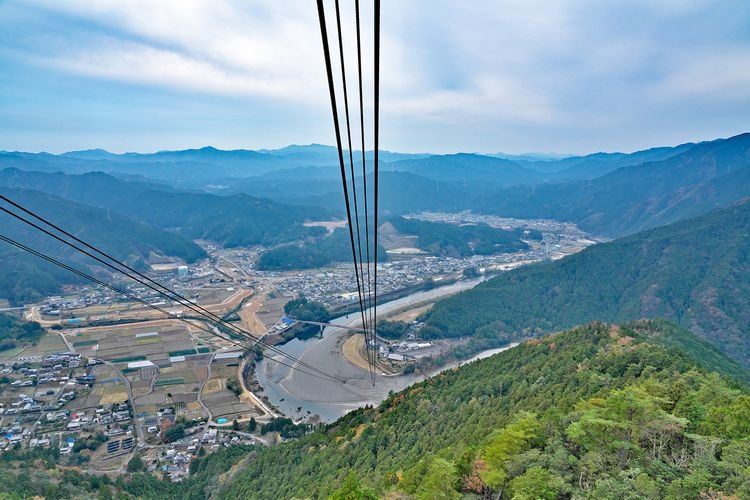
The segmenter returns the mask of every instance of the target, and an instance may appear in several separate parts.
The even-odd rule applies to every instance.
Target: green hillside
[[[258,269],[265,270],[279,270],[308,269],[321,267],[338,262],[352,262],[351,245],[348,228],[337,228],[331,234],[308,239],[297,243],[284,244],[265,251],[260,256],[258,262]],[[379,246],[378,262],[383,262],[387,260],[387,255],[383,247]],[[364,233],[362,239],[362,250],[365,254]]]
[[[79,204],[41,192],[21,189],[0,188],[0,192],[12,200],[37,213],[82,239],[118,258],[143,269],[150,256],[156,254],[180,258],[190,263],[206,256],[205,252],[192,241],[184,237],[108,211]],[[46,295],[59,293],[61,285],[65,283],[78,283],[80,279],[66,271],[4,243],[0,243],[0,258],[14,265],[0,267],[0,297],[8,298],[13,304],[36,300]],[[56,240],[6,214],[0,214],[0,233],[24,244],[68,263],[75,263],[77,267],[99,265],[91,259],[80,254]]]
[[[660,322],[637,322],[617,327],[596,323],[525,344],[500,354],[442,374],[392,396],[376,408],[361,409],[304,438],[274,448],[258,449],[219,495],[226,498],[358,498],[369,496],[345,496],[354,490],[392,498],[407,498],[395,492],[407,493],[412,498],[459,498],[461,493],[507,498],[698,498],[702,493],[750,495],[750,397],[745,390],[718,374],[708,374],[696,366],[695,355],[659,343],[664,329],[675,328]]]
[[[470,290],[437,303],[426,320],[431,336],[468,336],[511,339],[527,337],[574,326],[596,319],[617,322],[647,317],[668,318],[691,330],[743,364],[750,365],[750,220],[750,202],[745,202],[697,218],[650,230],[608,243],[597,245],[558,261],[525,267],[503,274]]]
[[[390,224],[389,229],[403,236],[412,236],[416,238],[416,247],[434,256],[459,258],[474,255],[488,255],[528,250],[528,244],[521,239],[541,239],[541,233],[535,230],[525,231],[523,229],[505,230],[482,224],[461,226],[453,224],[395,217],[387,220],[385,224]],[[264,270],[284,270],[317,268],[336,262],[350,262],[352,258],[348,229],[338,228],[330,234],[300,242],[281,245],[263,252],[258,260],[258,268]],[[385,247],[379,246],[378,260],[382,262],[388,259]],[[379,232],[383,241],[383,224]],[[359,227],[364,232],[363,221]]]
[[[12,348],[21,345],[35,345],[44,333],[44,329],[36,322],[29,322],[21,320],[12,315],[0,313],[0,351]]]
[[[443,257],[464,257],[472,255],[489,255],[501,253],[510,253],[527,250],[529,246],[521,238],[541,239],[541,233],[535,230],[528,231],[528,235],[524,236],[524,229],[506,230],[492,227],[486,224],[464,225],[427,221],[410,218],[399,217],[388,220],[402,235],[412,235],[417,237],[416,246],[432,255]]]

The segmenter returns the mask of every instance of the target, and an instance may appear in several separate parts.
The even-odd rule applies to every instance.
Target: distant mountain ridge
[[[140,182],[127,182],[101,172],[93,172],[80,175],[68,175],[61,173],[28,172],[16,169],[0,170],[0,186],[29,188],[59,196],[76,202],[111,211],[159,228],[172,230],[185,237],[193,239],[208,239],[226,246],[245,246],[257,244],[268,244],[290,241],[315,232],[315,228],[307,228],[302,225],[310,217],[327,215],[326,210],[284,205],[267,199],[250,197],[244,194],[221,196],[198,192],[177,191],[163,185]]]
[[[0,152],[0,168],[9,166],[43,171],[59,171],[74,174],[98,170],[114,174],[137,175],[186,184],[216,180],[221,177],[234,178],[252,177],[279,170],[301,167],[338,167],[338,153],[335,147],[318,144],[292,145],[276,149],[251,149],[222,150],[211,146],[182,150],[165,150],[152,153],[112,153],[102,149],[71,151],[57,155],[48,153]],[[494,160],[504,160],[493,164],[498,168],[487,173],[509,175],[508,170],[515,170],[507,180],[500,180],[500,184],[535,183],[550,179],[550,174],[555,180],[593,178],[621,166],[641,163],[649,159],[662,158],[677,151],[689,148],[693,144],[687,144],[672,148],[659,148],[627,154],[621,153],[599,153],[575,157],[555,155],[518,155],[463,153],[437,155],[428,153],[404,153],[382,150],[379,157],[385,169],[424,174],[431,167],[418,164],[421,159],[441,171],[442,179],[450,172],[439,168],[441,162],[447,162],[446,166],[476,168],[476,162],[492,165]],[[372,163],[373,151],[367,150],[364,161]],[[354,151],[355,162],[361,162],[361,151]],[[386,164],[406,162],[394,167]]]
[[[381,151],[381,206],[386,216],[424,210],[454,211],[459,210],[522,218],[549,218],[573,222],[595,235],[616,237],[701,214],[750,195],[750,134],[745,133],[730,138],[672,147],[658,147],[632,153],[603,153],[552,160],[509,160],[487,155],[464,153],[444,155],[408,155]],[[344,214],[336,148],[314,144],[306,146],[290,146],[276,150],[244,150],[224,151],[211,147],[149,154],[127,153],[118,155],[99,150],[71,152],[60,155],[21,153],[0,153],[0,169],[6,166],[26,171],[55,172],[74,174],[102,171],[119,178],[153,184],[154,190],[167,191],[167,185],[175,190],[270,198],[287,206],[313,206],[340,217]],[[371,151],[367,151],[369,187],[371,187]],[[359,154],[355,154],[355,170],[361,174]]]
[[[594,179],[583,181],[554,182],[535,185],[522,185],[480,194],[474,205],[475,211],[508,216],[535,218],[550,218],[575,222],[582,228],[595,234],[616,237],[694,216],[727,205],[750,194],[750,183],[746,181],[750,175],[750,132],[730,138],[701,143],[666,159],[622,167]]]

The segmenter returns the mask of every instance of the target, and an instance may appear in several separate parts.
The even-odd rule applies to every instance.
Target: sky
[[[628,151],[726,137],[750,130],[750,3],[746,0],[515,0],[383,0],[381,59],[381,148],[406,152],[540,152],[569,154],[602,151]],[[0,0],[0,150],[60,152],[100,147],[115,152],[142,152],[212,146],[224,149],[255,149],[314,143],[335,144],[315,1],[309,0]],[[367,149],[372,148],[372,0],[361,0]],[[342,22],[350,104],[357,105],[353,1],[342,0]],[[326,0],[329,33],[336,35],[333,2]]]

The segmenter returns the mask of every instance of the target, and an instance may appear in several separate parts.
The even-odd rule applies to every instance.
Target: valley
[[[452,401],[493,428],[516,425],[512,411],[531,412],[559,433],[565,424],[544,413],[551,406],[576,422],[578,407],[556,393],[542,402],[537,393],[566,383],[561,379],[525,378],[525,362],[536,360],[540,373],[553,373],[557,356],[576,358],[575,372],[590,376],[577,398],[618,397],[618,386],[666,412],[709,440],[723,424],[654,402],[662,393],[649,384],[668,384],[667,378],[642,375],[665,369],[691,383],[692,370],[718,371],[732,397],[710,403],[742,417],[745,407],[734,408],[749,383],[747,321],[748,202],[735,198],[747,188],[740,180],[747,170],[746,136],[624,155],[515,161],[471,154],[394,157],[384,170],[384,184],[409,196],[387,198],[378,229],[378,336],[365,343],[346,220],[331,196],[326,162],[301,169],[280,161],[229,151],[237,163],[218,178],[192,176],[191,187],[159,178],[123,178],[123,172],[150,162],[149,157],[107,157],[107,173],[80,171],[71,158],[43,157],[65,172],[24,170],[17,156],[0,174],[0,193],[63,224],[131,266],[129,278],[61,243],[30,231],[18,217],[0,224],[4,233],[100,280],[95,285],[8,246],[1,251],[17,265],[0,269],[0,293],[3,299],[0,401],[1,455],[59,453],[53,464],[97,477],[120,478],[122,488],[163,489],[170,496],[185,484],[212,484],[229,497],[248,488],[297,495],[311,487],[319,498],[349,484],[386,491],[415,492],[424,468],[438,467],[457,478],[447,491],[486,492],[500,484],[480,470],[486,460],[488,426],[474,420],[453,436],[440,434],[425,414],[446,422],[458,419],[452,402],[420,395],[452,379],[499,362],[511,372],[489,375],[464,398],[465,381]],[[374,461],[378,478],[344,477],[325,468],[322,449],[340,446],[357,450],[351,461],[370,455],[358,443],[395,453],[390,429],[374,422],[400,417],[422,451],[420,458],[405,444],[409,460]],[[309,461],[331,481],[327,486],[295,479],[255,481],[259,467],[297,476],[300,470],[279,464],[279,455],[296,452],[308,442]],[[635,193],[600,211],[601,198],[629,190],[632,178],[650,184],[640,201]],[[534,461],[563,489],[576,487],[569,470]],[[240,176],[239,164],[252,169],[270,185],[272,198],[256,198],[255,179]],[[564,448],[580,477],[588,475],[580,442],[573,448],[567,436]],[[237,480],[219,480],[200,471],[205,467],[237,467]],[[311,191],[295,197],[297,174],[309,176]],[[608,368],[589,340],[617,357]],[[552,443],[537,435],[536,456],[548,454]],[[604,488],[593,479],[577,486],[592,495]],[[643,373],[632,378],[628,367],[614,375],[619,366],[642,366]],[[185,155],[210,158],[221,152],[196,150]],[[508,392],[524,395],[525,403],[503,399]],[[486,402],[497,405],[498,417],[488,418]],[[428,445],[423,428],[441,437]],[[689,200],[703,190],[710,194],[697,204]],[[687,470],[676,464],[675,475],[686,478]],[[573,350],[562,355],[556,338]],[[541,344],[550,359],[536,359]],[[674,487],[662,477],[660,492]],[[700,165],[722,163],[708,172]],[[325,444],[334,432],[336,444]]]
[[[45,361],[66,351],[74,362],[49,372],[40,386],[38,377],[11,378],[18,381],[37,380],[37,387],[55,394],[73,393],[71,402],[27,394],[41,412],[47,411],[56,423],[40,427],[33,424],[36,408],[33,404],[8,447],[42,440],[64,448],[66,440],[79,440],[87,436],[127,437],[126,444],[97,451],[89,465],[81,463],[79,468],[95,473],[122,471],[134,453],[152,457],[159,449],[188,454],[203,447],[209,454],[219,451],[222,443],[266,445],[279,437],[244,431],[251,422],[259,427],[286,415],[300,425],[327,423],[365,404],[376,405],[392,391],[399,391],[443,369],[440,364],[413,369],[414,360],[450,353],[461,342],[437,341],[397,362],[387,359],[390,342],[384,342],[383,372],[377,373],[375,386],[355,355],[346,357],[341,347],[354,333],[347,328],[361,327],[357,314],[346,314],[356,302],[356,284],[349,265],[342,262],[320,268],[279,271],[259,270],[258,261],[267,247],[225,247],[206,240],[195,241],[206,257],[190,262],[164,254],[151,262],[147,275],[185,297],[193,305],[166,298],[141,283],[120,283],[138,302],[102,287],[73,283],[65,284],[58,293],[15,309],[16,313],[46,329],[38,345],[0,351],[3,366],[22,364],[32,370],[46,369]],[[387,250],[389,259],[379,265],[379,291],[385,299],[378,308],[380,318],[415,313],[438,300],[471,287],[493,275],[529,263],[560,258],[594,243],[595,239],[572,225],[548,220],[522,220],[472,216],[468,213],[428,213],[407,215],[411,219],[451,225],[482,224],[505,232],[518,229],[537,232],[538,237],[526,240],[525,249],[485,255],[435,257],[423,250],[409,256]],[[314,383],[277,361],[280,356],[263,347],[260,361],[252,355],[256,340],[240,347],[230,331],[220,331],[194,313],[194,305],[218,315],[279,350],[347,381],[343,384],[315,379]],[[286,339],[285,304],[301,294],[343,315],[322,331],[322,339]],[[167,462],[171,481],[187,478],[189,462]],[[19,395],[16,387],[0,392],[0,404],[11,405]],[[115,427],[100,416],[110,408],[123,412]],[[185,427],[184,437],[168,437],[167,429]],[[309,222],[307,226],[340,227],[340,222]],[[16,420],[14,412],[0,417],[0,425]],[[459,362],[447,360],[446,367]]]

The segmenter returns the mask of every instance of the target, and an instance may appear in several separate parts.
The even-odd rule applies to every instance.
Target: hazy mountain
[[[277,149],[262,149],[257,151],[263,153],[278,157],[282,157],[288,160],[293,159],[299,161],[301,165],[320,166],[339,166],[337,147],[318,144],[312,144],[308,145],[292,145]],[[403,153],[380,150],[379,155],[379,161],[388,162],[409,159],[427,158],[431,154],[423,153]],[[365,162],[373,162],[374,154],[372,150],[367,150],[365,154]],[[355,161],[361,161],[361,150],[354,150]],[[348,156],[348,148],[345,152],[345,161]]]
[[[742,134],[731,138],[698,144],[683,152],[661,161],[653,161],[618,169],[590,181],[540,184],[535,186],[518,186],[483,194],[473,207],[477,211],[511,216],[552,218],[576,222],[584,229],[596,234],[614,237],[704,213],[711,209],[727,205],[750,194],[750,183],[745,181],[750,169],[750,134]]]
[[[261,175],[279,170],[316,166],[332,166],[338,168],[338,155],[335,147],[312,144],[308,146],[291,146],[274,150],[222,150],[209,146],[203,148],[149,153],[128,153],[118,154],[99,149],[67,152],[59,155],[44,153],[0,152],[0,168],[13,167],[21,169],[53,172],[58,171],[70,174],[80,174],[95,171],[100,171],[122,176],[140,176],[144,178],[167,181],[174,185],[194,188],[201,187],[206,183],[215,183],[222,178],[239,179]],[[381,151],[380,157],[383,162],[426,157],[426,154],[407,154]],[[366,154],[366,161],[372,161],[373,153],[369,150]],[[359,159],[360,152],[354,152]]]
[[[448,155],[436,155],[421,159],[396,161],[383,166],[383,170],[406,172],[441,181],[451,181],[466,185],[481,183],[484,189],[489,189],[519,184],[532,184],[544,180],[539,172],[520,166],[513,162],[499,158],[481,155],[465,153]]]
[[[468,291],[437,303],[426,320],[433,335],[518,338],[553,331],[596,319],[616,322],[646,317],[660,317],[674,320],[721,349],[731,357],[750,367],[750,202],[745,202],[700,217],[635,234],[609,243],[592,246],[579,253],[557,261],[520,268],[500,275]]]
[[[275,243],[292,240],[317,231],[301,225],[304,221],[317,215],[326,216],[328,211],[284,205],[265,199],[251,197],[243,194],[221,196],[203,193],[178,192],[155,184],[126,182],[100,172],[96,172],[79,175],[53,174],[6,169],[0,172],[0,185],[15,187],[22,186],[54,194],[61,197],[95,207],[108,209],[116,213],[162,228],[172,230],[191,239],[207,239],[229,246]]]
[[[614,237],[700,214],[750,195],[748,146],[750,133],[727,139],[667,148],[655,148],[630,154],[604,153],[546,161],[509,160],[476,154],[430,155],[405,155],[383,152],[383,158],[410,158],[381,163],[381,212],[386,216],[417,210],[463,210],[526,218],[551,218],[575,222],[592,233]],[[79,172],[102,169],[124,179],[150,182],[155,190],[166,191],[165,182],[178,189],[223,194],[247,194],[253,197],[270,198],[285,205],[316,206],[333,215],[342,216],[343,207],[337,155],[331,146],[309,145],[257,151],[244,150],[226,151],[210,148],[142,154],[130,153],[116,155],[100,150],[73,152],[62,155],[15,153],[0,153],[0,165],[12,165],[24,170]],[[180,221],[172,220],[172,226],[181,226]],[[368,184],[372,186],[371,174],[368,169]],[[361,167],[355,158],[357,174]]]
[[[507,158],[516,162],[521,165],[547,174],[547,180],[585,180],[595,178],[622,167],[637,165],[651,161],[659,161],[669,158],[692,148],[695,144],[690,143],[672,147],[660,147],[629,153],[608,153],[602,152],[581,156],[569,156],[561,158],[527,158],[521,157],[515,158],[511,157]]]

